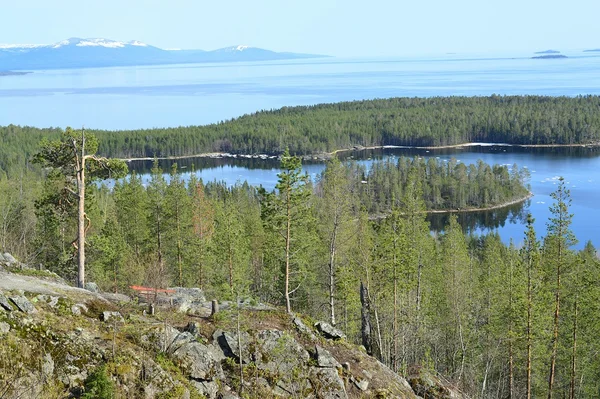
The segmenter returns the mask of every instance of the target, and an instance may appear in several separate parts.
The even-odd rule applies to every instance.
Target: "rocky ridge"
[[[53,398],[80,397],[90,392],[92,380],[102,373],[113,386],[115,398],[326,398],[463,398],[448,384],[421,370],[407,379],[395,373],[359,348],[347,342],[342,332],[325,322],[314,323],[300,316],[292,317],[270,306],[247,302],[239,305],[225,303],[219,312],[211,316],[200,290],[178,289],[169,304],[157,305],[155,315],[147,314],[148,305],[121,295],[110,295],[73,288],[65,284],[0,270],[0,398]]]

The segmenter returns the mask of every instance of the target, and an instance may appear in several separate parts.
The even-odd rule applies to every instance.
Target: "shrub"
[[[84,383],[85,391],[82,397],[84,399],[112,399],[114,396],[114,385],[106,371],[106,367],[103,365],[94,370],[94,372],[88,376]]]

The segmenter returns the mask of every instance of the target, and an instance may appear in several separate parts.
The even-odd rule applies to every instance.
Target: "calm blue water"
[[[547,222],[550,216],[549,208],[553,201],[550,194],[557,189],[558,177],[563,176],[572,198],[570,210],[574,215],[572,228],[580,242],[576,248],[582,248],[586,241],[591,240],[596,247],[600,249],[600,236],[598,229],[600,214],[600,148],[586,148],[530,149],[501,146],[483,146],[458,149],[420,150],[414,149],[393,149],[358,151],[342,154],[341,159],[353,159],[368,166],[374,161],[391,158],[396,159],[401,156],[435,157],[446,161],[452,157],[465,164],[475,163],[480,159],[489,164],[502,164],[510,167],[515,163],[520,167],[526,167],[531,175],[529,182],[534,195],[529,201],[506,210],[468,214],[460,222],[471,227],[470,231],[477,233],[498,231],[506,244],[512,239],[517,245],[523,241],[526,215],[531,212],[535,218],[535,227],[539,237],[545,235]],[[268,160],[190,158],[175,161],[181,169],[184,180],[189,180],[192,168],[197,169],[193,173],[204,181],[223,181],[230,185],[245,181],[256,186],[261,185],[268,189],[273,189],[277,181],[278,161]],[[130,167],[140,173],[144,182],[148,182],[150,178],[149,172],[152,162],[146,161],[131,162]],[[322,162],[304,163],[304,170],[315,179],[325,166]],[[432,222],[433,227],[442,228],[445,217],[437,217]],[[159,163],[163,169],[169,171],[174,161],[164,160]]]
[[[85,126],[89,128],[120,129],[162,127],[212,123],[260,110],[284,106],[399,96],[476,95],[503,94],[534,94],[557,95],[600,94],[600,57],[578,53],[567,59],[535,60],[527,58],[483,58],[449,55],[444,58],[412,59],[325,59],[219,64],[203,64],[36,71],[29,75],[0,77],[0,125],[15,124],[45,127]]]
[[[554,60],[533,60],[525,56],[518,58],[492,58],[451,56],[423,59],[324,59],[251,63],[179,65],[38,71],[29,75],[0,77],[0,125],[15,124],[45,127],[85,126],[89,128],[120,129],[161,127],[212,123],[264,109],[329,102],[399,96],[430,96],[512,94],[567,95],[600,94],[600,55],[568,54],[571,58]],[[356,158],[373,158],[404,155],[437,156],[443,159],[454,157],[466,163],[473,163],[480,158],[489,163],[516,164],[530,168],[532,190],[535,195],[523,208],[506,213],[481,215],[480,223],[473,225],[476,231],[498,230],[506,242],[511,238],[517,243],[522,241],[524,226],[519,216],[531,211],[536,219],[536,229],[541,236],[545,234],[551,200],[549,195],[556,187],[556,176],[565,176],[572,195],[573,228],[582,246],[588,239],[600,248],[600,239],[597,229],[600,219],[600,159],[598,152],[558,150],[523,150],[499,147],[433,151],[427,153],[404,150],[355,154]],[[205,180],[223,180],[231,184],[245,180],[252,184],[272,188],[276,181],[277,163],[245,160],[197,160],[177,161],[189,167],[193,164],[204,169],[196,173]],[[314,177],[323,167],[322,163],[304,166]]]

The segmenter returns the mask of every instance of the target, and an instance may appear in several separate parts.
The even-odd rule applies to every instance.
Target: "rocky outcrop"
[[[321,398],[334,399],[380,397],[390,398],[463,398],[459,396],[426,396],[436,392],[452,395],[457,391],[437,380],[432,381],[424,376],[411,378],[411,384],[359,348],[345,341],[343,332],[324,322],[312,324],[272,308],[247,302],[242,306],[234,302],[235,310],[223,310],[213,317],[190,314],[190,308],[184,313],[174,312],[170,304],[157,306],[155,315],[146,314],[147,304],[127,303],[111,304],[98,293],[13,276],[0,282],[0,334],[0,364],[0,384],[5,377],[11,381],[10,389],[2,396],[8,399],[45,397],[47,392],[57,393],[54,397],[80,396],[85,388],[85,381],[101,368],[108,373],[107,379],[113,383],[118,397],[184,397],[229,398]],[[196,306],[202,298],[199,290],[177,289],[181,298],[189,298],[178,302],[177,307],[187,303]],[[14,288],[18,282],[25,282],[21,292]],[[9,368],[1,359],[11,359]]]

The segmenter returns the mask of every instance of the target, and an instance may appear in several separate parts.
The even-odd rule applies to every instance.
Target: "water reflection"
[[[529,211],[530,199],[520,203],[501,208],[484,211],[468,212],[462,212],[456,213],[458,222],[466,233],[479,233],[499,229],[505,227],[507,223],[512,224],[525,224]],[[430,230],[438,232],[442,232],[447,224],[449,223],[450,213],[428,214],[427,219],[430,224]]]

